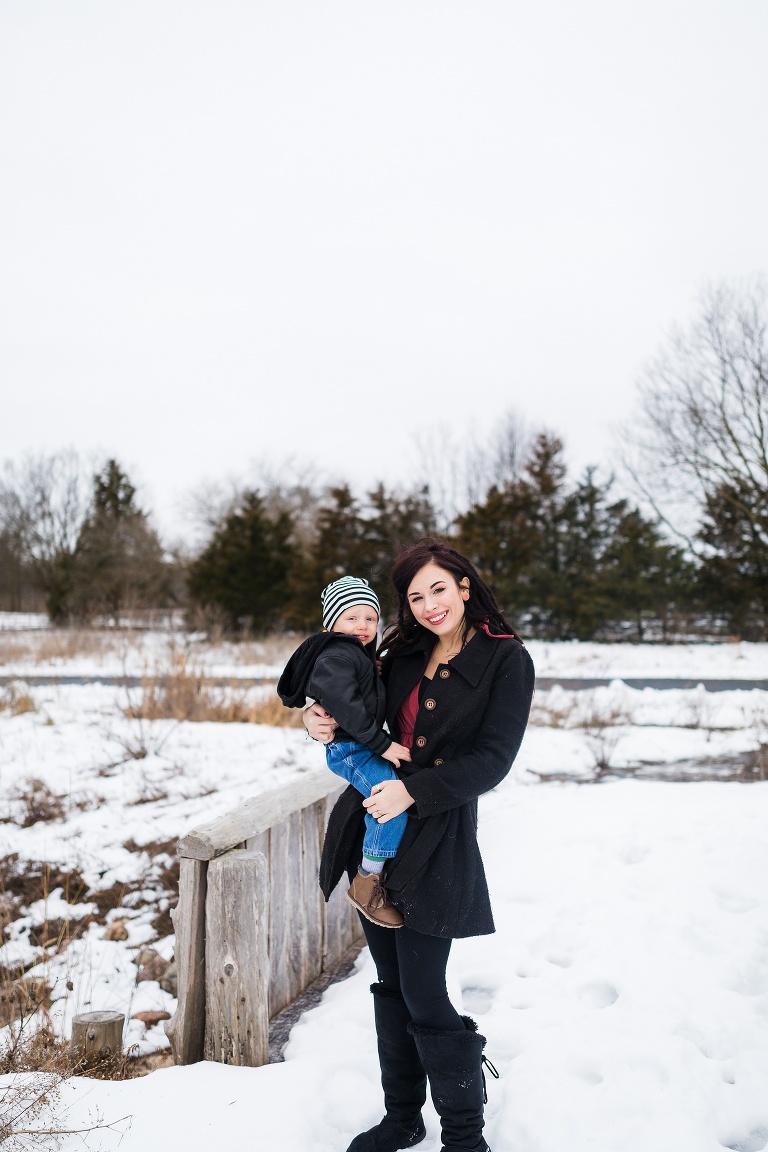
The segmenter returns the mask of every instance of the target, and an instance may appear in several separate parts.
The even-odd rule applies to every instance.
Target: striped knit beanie
[[[324,629],[330,632],[340,615],[350,607],[359,604],[365,604],[374,608],[379,616],[381,615],[379,600],[366,579],[349,576],[344,576],[328,585],[321,593],[322,609],[322,620]]]

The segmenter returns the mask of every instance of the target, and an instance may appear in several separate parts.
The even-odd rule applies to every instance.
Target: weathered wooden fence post
[[[187,1065],[204,1059],[205,1013],[205,938],[206,894],[208,861],[181,858],[180,865],[179,898],[177,908],[171,913],[175,929],[175,956],[178,974],[178,996],[177,1011],[166,1029],[175,1063]]]
[[[192,831],[178,842],[181,861],[179,902],[174,914],[179,985],[177,1012],[167,1029],[175,1062],[180,1065],[206,1059],[253,1066],[268,1062],[268,1020],[292,1003],[317,978],[332,971],[364,939],[357,915],[345,898],[343,883],[325,905],[317,881],[322,842],[331,809],[341,789],[336,779],[325,770],[299,777],[281,788],[252,798],[233,811]]]
[[[208,870],[206,912],[206,942],[205,1055],[207,1059],[234,1065],[257,1066],[267,1062],[269,1041],[268,987],[268,931],[267,918],[268,896],[267,862],[262,853],[249,850],[233,850],[210,862]]]

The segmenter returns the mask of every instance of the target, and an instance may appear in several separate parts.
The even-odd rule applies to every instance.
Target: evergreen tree
[[[725,619],[732,633],[748,640],[758,641],[768,639],[768,547],[765,542],[768,537],[768,495],[761,501],[747,485],[721,485],[706,495],[704,513],[698,535],[706,550],[699,567],[699,584],[704,601],[709,610]]]
[[[165,600],[167,592],[167,572],[161,544],[144,511],[136,505],[134,487],[115,459],[110,459],[101,472],[94,476],[91,508],[80,530],[73,560],[71,603],[75,615],[84,619],[99,614],[108,614],[116,620],[124,609],[157,606]]]
[[[600,587],[607,609],[607,619],[614,623],[633,620],[638,643],[645,639],[648,623],[659,621],[662,638],[667,639],[670,626],[678,615],[692,610],[696,597],[696,568],[680,548],[665,540],[656,521],[648,520],[624,499],[613,504],[608,510],[611,520],[607,544],[601,558]]]
[[[424,489],[404,494],[389,491],[380,483],[362,501],[355,497],[347,484],[330,488],[317,514],[314,540],[310,548],[297,563],[291,579],[291,600],[286,612],[291,625],[302,630],[311,630],[318,627],[320,619],[320,593],[327,584],[343,575],[353,575],[367,578],[381,600],[383,618],[391,621],[396,613],[396,597],[389,581],[389,573],[396,554],[420,537],[434,531],[434,512]]]
[[[256,491],[245,491],[238,508],[227,516],[202,553],[189,567],[188,588],[192,600],[205,607],[218,609],[223,615],[229,628],[235,630],[246,627],[262,630],[277,626],[289,597],[289,581],[295,558],[295,551],[291,542],[292,524],[289,514],[281,512],[271,517],[266,514],[262,499]]]
[[[536,438],[521,477],[501,488],[491,487],[484,501],[458,518],[458,546],[469,555],[490,582],[507,614],[524,622],[524,631],[547,638],[576,639],[609,638],[624,622],[633,620],[640,640],[649,618],[660,619],[663,631],[672,612],[691,602],[692,568],[679,549],[663,540],[657,524],[623,501],[609,502],[611,482],[599,483],[592,467],[575,486],[568,486],[561,441],[544,433]]]
[[[364,526],[364,547],[365,553],[363,574],[373,585],[380,599],[384,619],[390,623],[396,618],[398,602],[390,577],[391,568],[397,555],[417,540],[434,532],[436,517],[426,487],[407,493],[388,492],[381,482],[367,496],[368,506]]]
[[[567,535],[565,473],[562,443],[555,437],[542,433],[535,439],[521,477],[500,488],[493,486],[482,503],[474,506],[457,518],[457,547],[469,556],[489,581],[506,613],[514,618],[528,616],[532,630],[545,633],[556,629],[557,604],[563,600],[564,541]]]

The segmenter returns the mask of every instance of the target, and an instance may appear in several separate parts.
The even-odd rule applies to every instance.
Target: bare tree
[[[277,464],[253,464],[246,476],[232,476],[222,481],[206,481],[200,484],[187,495],[182,504],[182,512],[192,527],[194,538],[191,545],[191,554],[201,551],[214,532],[220,528],[228,516],[238,509],[246,492],[259,491],[266,513],[273,519],[288,513],[293,525],[292,539],[302,546],[308,546],[315,540],[315,525],[318,509],[325,493],[325,487],[313,463],[299,462],[291,457]]]
[[[419,484],[427,487],[438,518],[438,527],[441,532],[447,532],[458,515],[474,505],[481,503],[492,485],[502,489],[520,477],[532,436],[522,417],[510,407],[495,423],[489,435],[481,437],[474,428],[459,434],[445,426],[417,435],[414,440],[417,457],[417,477]]]
[[[87,470],[73,448],[50,454],[29,454],[18,463],[6,462],[0,481],[0,516],[5,531],[15,539],[33,566],[40,586],[45,591],[49,613],[55,618],[65,614],[65,604],[72,563],[80,531],[88,509],[90,495]]]
[[[635,483],[663,520],[697,549],[691,525],[691,511],[698,527],[700,511],[714,499],[729,506],[765,549],[768,545],[768,306],[765,284],[759,279],[730,283],[724,282],[702,293],[698,314],[686,329],[674,331],[640,381],[640,418],[621,432],[627,464]]]

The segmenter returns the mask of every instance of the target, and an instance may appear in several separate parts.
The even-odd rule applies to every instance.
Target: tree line
[[[387,619],[396,612],[387,575],[395,554],[421,536],[441,534],[474,561],[523,635],[556,639],[660,639],[692,634],[735,635],[756,641],[768,637],[768,312],[761,284],[745,285],[723,285],[706,294],[690,327],[672,334],[641,382],[638,414],[623,438],[626,475],[636,499],[617,493],[615,480],[591,466],[578,476],[569,475],[562,441],[550,430],[527,436],[510,416],[503,417],[489,445],[466,458],[464,494],[457,499],[438,469],[408,490],[379,483],[363,494],[344,483],[324,486],[293,477],[238,489],[223,504],[209,501],[203,510],[206,536],[194,553],[166,549],[119,461],[108,460],[84,483],[82,466],[71,451],[7,464],[0,480],[0,609],[44,607],[55,622],[115,619],[136,608],[182,607],[193,621],[233,632],[317,628],[321,587],[344,572],[367,577],[380,594]]]

